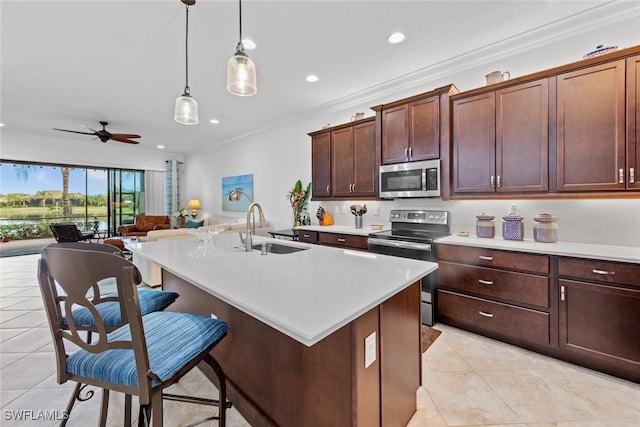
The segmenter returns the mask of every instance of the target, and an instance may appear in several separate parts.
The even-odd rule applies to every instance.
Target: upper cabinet
[[[378,198],[379,145],[376,138],[376,125],[375,116],[308,134],[312,137],[312,198],[318,200],[336,199]]]
[[[447,131],[448,125],[448,96],[458,92],[454,85],[449,85],[432,91],[386,104],[376,106],[371,109],[380,113],[381,121],[381,146],[382,150],[381,159],[381,164],[391,164],[432,159],[439,159],[441,155],[441,139],[450,137]]]
[[[331,193],[331,136],[330,132],[325,132],[312,137],[312,198],[330,197]]]
[[[548,120],[549,108],[547,79],[539,80],[453,101],[453,192],[458,193],[515,193],[544,192],[548,191]]]
[[[640,46],[592,58],[452,96],[452,148],[451,177],[453,198],[514,196],[537,197],[565,197],[570,193],[591,197],[608,196],[613,190],[619,197],[638,196],[628,190],[640,190],[637,178],[640,158],[640,140],[638,135],[640,84]]]
[[[640,105],[640,55],[627,59],[626,65],[627,81],[627,169],[627,189],[633,189],[640,190]]]
[[[558,191],[584,191],[625,190],[625,182],[625,59],[557,75],[557,164],[558,168],[557,185]]]

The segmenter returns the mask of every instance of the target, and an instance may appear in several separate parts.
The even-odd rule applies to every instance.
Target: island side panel
[[[171,310],[207,315],[213,313],[230,324],[230,330],[224,340],[213,350],[213,354],[223,367],[231,386],[230,394],[235,400],[234,405],[253,426],[271,425],[288,426],[312,425],[317,426],[351,426],[380,425],[380,410],[374,409],[374,423],[369,423],[368,415],[362,412],[364,408],[379,408],[379,367],[364,368],[364,356],[355,350],[357,341],[374,331],[378,334],[378,307],[372,310],[311,347],[306,346],[259,321],[163,269],[163,289],[176,291],[181,295],[172,306]]]
[[[380,319],[381,379],[382,421],[383,427],[406,426],[416,411],[416,393],[421,383],[421,357],[420,338],[421,334],[420,297],[420,282],[416,282],[408,288],[386,301],[380,305]]]

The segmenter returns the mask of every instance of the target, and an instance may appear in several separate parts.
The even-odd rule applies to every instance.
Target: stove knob
[[[429,215],[428,219],[429,218],[431,220],[435,219],[434,218],[434,216],[433,215]]]

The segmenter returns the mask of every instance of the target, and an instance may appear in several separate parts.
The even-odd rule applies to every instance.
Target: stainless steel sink
[[[292,246],[276,243],[268,242],[264,242],[266,253],[281,254],[287,254],[305,250],[310,249],[308,248]],[[252,245],[253,249],[262,251],[263,243],[257,243]]]

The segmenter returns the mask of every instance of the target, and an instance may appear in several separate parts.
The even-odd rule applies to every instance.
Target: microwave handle
[[[427,168],[422,168],[421,180],[422,190],[425,191],[427,190]]]

